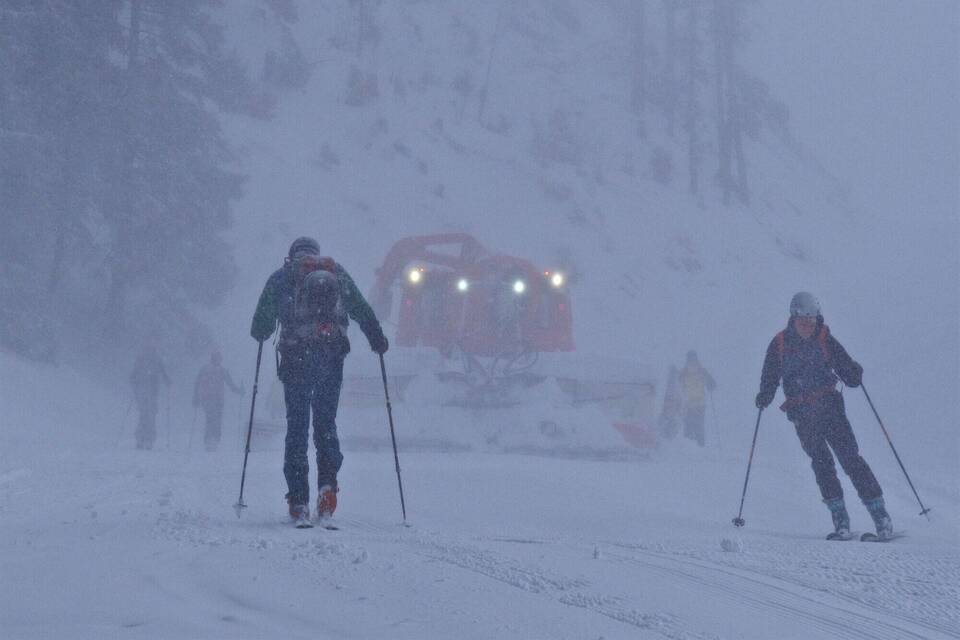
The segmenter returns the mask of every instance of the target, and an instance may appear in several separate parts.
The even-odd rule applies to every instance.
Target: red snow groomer
[[[538,268],[525,259],[492,253],[470,235],[459,233],[407,237],[394,244],[376,273],[377,277],[371,296],[371,304],[379,317],[396,321],[394,345],[404,347],[427,347],[437,349],[445,360],[460,360],[459,368],[438,373],[441,381],[460,387],[459,397],[447,397],[447,403],[477,406],[508,405],[516,402],[514,389],[528,387],[541,381],[544,377],[531,371],[540,353],[573,351],[571,306],[563,273]],[[399,303],[396,314],[392,316],[394,296],[399,288]]]

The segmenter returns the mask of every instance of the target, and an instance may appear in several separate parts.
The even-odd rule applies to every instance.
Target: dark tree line
[[[747,38],[746,21],[750,0],[634,0],[630,3],[632,39],[631,105],[634,113],[646,118],[649,107],[654,107],[664,116],[668,135],[672,138],[684,136],[689,191],[694,195],[703,192],[703,175],[711,168],[724,203],[749,202],[748,162],[745,139],[758,137],[763,124],[777,128],[786,125],[786,107],[771,97],[765,84],[740,63],[738,55]]]
[[[220,112],[268,119],[280,87],[305,83],[307,70],[287,29],[279,53],[270,53],[258,79],[227,49],[223,28],[217,23],[218,0],[5,0],[0,8],[0,229],[0,251],[5,257],[0,275],[0,342],[27,354],[40,355],[55,347],[48,336],[62,315],[83,315],[81,297],[103,312],[115,330],[163,315],[191,322],[193,306],[217,304],[232,285],[235,263],[222,234],[231,226],[231,205],[241,194],[243,177],[231,168],[232,157],[219,123]],[[290,0],[264,0],[264,9],[283,24],[297,20]],[[57,299],[60,312],[52,314],[48,300]]]

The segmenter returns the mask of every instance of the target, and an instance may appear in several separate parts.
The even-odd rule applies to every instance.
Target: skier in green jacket
[[[307,456],[309,423],[312,410],[318,479],[317,515],[321,518],[331,517],[336,507],[338,487],[337,476],[343,460],[335,423],[343,374],[344,359],[350,349],[347,331],[350,317],[358,323],[374,352],[384,354],[390,346],[374,313],[345,269],[331,258],[321,256],[318,242],[310,237],[301,237],[293,242],[283,266],[269,277],[261,295],[252,321],[251,336],[260,343],[267,340],[280,324],[278,347],[280,358],[278,374],[283,385],[287,416],[284,464],[284,473],[288,487],[287,498],[291,518],[301,526],[309,523],[309,465]]]

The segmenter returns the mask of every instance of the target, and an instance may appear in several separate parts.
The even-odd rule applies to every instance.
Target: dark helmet
[[[213,350],[211,353],[211,363],[215,365],[220,365],[222,362],[222,353],[218,350]]]
[[[318,242],[314,239],[309,237],[304,236],[296,239],[291,245],[287,256],[293,261],[298,255],[305,255],[320,256],[320,247]]]
[[[687,352],[686,357],[687,362],[694,362],[698,361],[698,357],[696,351],[692,350],[691,350]]]
[[[815,318],[821,315],[820,305],[817,299],[809,292],[799,292],[793,296],[790,305],[790,313],[791,317],[811,317]]]

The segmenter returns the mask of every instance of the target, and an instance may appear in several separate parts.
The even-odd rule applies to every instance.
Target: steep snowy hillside
[[[629,110],[628,27],[611,5],[431,3],[385,3],[359,19],[354,9],[316,4],[303,10],[296,32],[314,66],[309,87],[283,104],[276,120],[263,126],[238,125],[233,132],[251,180],[238,211],[241,281],[216,323],[234,354],[249,354],[252,344],[244,339],[250,311],[267,274],[278,264],[293,236],[311,233],[348,268],[365,291],[391,243],[404,236],[445,231],[469,231],[490,248],[570,271],[577,352],[617,357],[640,363],[662,381],[668,367],[694,347],[719,380],[718,411],[729,429],[749,431],[760,364],[768,340],[785,324],[787,300],[797,289],[817,292],[832,330],[865,367],[867,384],[900,434],[908,458],[950,469],[959,452],[950,424],[960,417],[958,401],[947,387],[957,380],[957,335],[949,318],[918,318],[914,310],[922,295],[913,279],[891,271],[886,254],[912,250],[844,200],[842,186],[792,141],[769,131],[749,144],[750,205],[724,205],[717,186],[706,177],[699,197],[687,194],[683,137],[667,135],[668,125],[654,108],[641,119]],[[920,257],[915,267],[941,281],[945,256]],[[656,157],[664,152],[674,158],[671,180],[656,179]],[[861,400],[850,409],[856,422],[865,426],[874,420]],[[251,30],[250,13],[236,9],[237,31]]]
[[[540,6],[506,9],[425,4],[380,6],[376,20],[392,27],[381,31],[379,43],[360,49],[339,42],[351,18],[334,10],[305,12],[298,29],[315,48],[307,57],[318,61],[310,86],[302,95],[287,102],[276,122],[260,130],[245,126],[241,135],[252,181],[240,218],[257,220],[241,226],[255,256],[281,255],[291,233],[311,228],[366,282],[394,239],[417,233],[467,230],[498,251],[526,255],[541,264],[565,266],[576,274],[578,343],[587,351],[610,351],[610,334],[625,342],[619,350],[629,357],[667,362],[688,344],[716,350],[718,312],[763,295],[789,297],[780,281],[831,269],[841,243],[855,236],[856,223],[834,195],[835,185],[815,173],[777,139],[754,146],[750,169],[756,189],[751,208],[721,206],[719,190],[708,180],[700,197],[686,194],[682,139],[667,137],[664,119],[652,112],[640,137],[638,118],[628,110],[629,72],[623,27],[607,7],[571,9],[570,25]],[[657,182],[652,173],[658,152],[674,157],[670,175]],[[457,90],[463,77],[486,77],[486,92]],[[821,224],[829,219],[838,232],[822,238]]]

